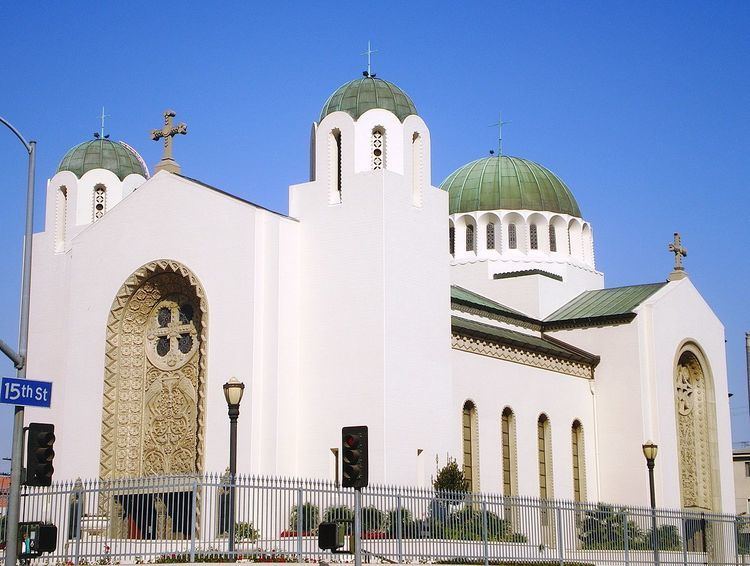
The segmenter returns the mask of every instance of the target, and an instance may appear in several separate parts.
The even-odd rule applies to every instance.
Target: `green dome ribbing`
[[[88,171],[101,168],[113,172],[121,181],[130,174],[135,173],[147,178],[148,174],[137,155],[120,143],[105,139],[94,139],[82,143],[69,150],[62,159],[56,171],[70,171],[80,178]]]
[[[374,108],[389,110],[402,121],[408,116],[418,114],[415,105],[407,94],[394,84],[379,78],[368,76],[350,81],[339,88],[330,96],[324,105],[320,115],[320,121],[333,111],[340,111],[347,112],[356,120],[367,111]]]
[[[579,206],[568,187],[554,174],[543,166],[528,160],[509,156],[491,156],[474,161],[453,172],[441,185],[441,189],[448,191],[450,213],[469,212],[484,210],[530,210],[554,212],[581,217]]]

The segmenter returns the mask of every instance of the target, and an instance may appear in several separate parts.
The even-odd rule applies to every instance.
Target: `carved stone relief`
[[[177,262],[163,260],[150,263],[135,272],[126,282],[116,296],[108,322],[107,333],[100,475],[104,479],[149,475],[182,474],[202,471],[204,454],[203,440],[205,417],[206,329],[207,320],[206,303],[202,288],[192,273]]]
[[[697,357],[690,351],[681,354],[676,370],[675,385],[675,396],[679,445],[679,461],[682,503],[683,507],[693,507],[710,510],[712,506],[712,488],[710,442],[709,437],[706,376]]]

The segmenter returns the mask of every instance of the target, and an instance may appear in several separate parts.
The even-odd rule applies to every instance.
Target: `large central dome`
[[[138,174],[148,179],[148,172],[141,158],[130,148],[122,142],[115,142],[108,139],[94,139],[82,143],[69,150],[62,159],[56,172],[65,171],[70,171],[80,178],[88,171],[95,169],[106,169],[114,173],[121,181],[131,174]]]
[[[442,183],[441,188],[448,191],[450,214],[486,210],[529,210],[555,212],[577,217],[581,217],[580,209],[569,188],[556,175],[546,168],[534,162],[520,158],[508,156],[490,156],[472,162],[456,170]]]
[[[342,111],[348,113],[356,120],[368,110],[376,108],[388,110],[394,114],[402,121],[409,115],[417,115],[416,107],[409,96],[394,84],[373,76],[365,76],[349,82],[338,88],[328,99],[324,105],[320,115],[320,122],[329,114],[335,111]]]

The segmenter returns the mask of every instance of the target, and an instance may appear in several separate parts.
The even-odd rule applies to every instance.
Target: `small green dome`
[[[139,156],[133,151],[120,142],[114,142],[108,139],[94,139],[82,143],[69,150],[62,159],[56,171],[70,171],[80,178],[88,171],[101,168],[111,171],[121,180],[133,172],[148,179],[148,173]]]
[[[453,172],[441,185],[441,189],[448,191],[450,214],[486,210],[532,210],[554,212],[581,217],[580,209],[571,192],[564,182],[548,169],[534,162],[525,159],[503,155],[486,157],[472,162]]]
[[[342,111],[348,113],[356,120],[367,111],[374,108],[389,110],[402,121],[409,115],[418,115],[415,105],[407,94],[394,84],[373,76],[365,76],[349,82],[338,88],[328,99],[324,105],[320,115],[320,122],[329,114],[335,111]]]

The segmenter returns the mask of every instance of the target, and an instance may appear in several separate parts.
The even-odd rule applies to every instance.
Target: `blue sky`
[[[287,185],[307,179],[309,130],[327,96],[338,86],[362,73],[367,39],[374,43],[373,71],[409,92],[432,133],[434,183],[495,147],[497,112],[512,122],[504,131],[504,152],[542,163],[566,181],[594,229],[597,263],[611,286],[664,280],[674,261],[666,249],[674,231],[680,231],[690,254],[685,263],[692,280],[726,326],[734,441],[750,441],[743,333],[750,328],[748,247],[750,154],[747,131],[750,120],[750,2],[473,2],[221,3],[61,2],[53,3],[7,2],[0,6],[0,52],[2,56],[1,114],[38,143],[36,230],[43,228],[44,186],[65,151],[97,131],[100,107],[107,108],[109,134],[134,146],[152,167],[160,157],[160,145],[148,139],[149,130],[160,125],[162,110],[171,106],[190,131],[175,142],[175,154],[186,174],[273,209],[287,212]],[[16,343],[26,156],[11,134],[0,132],[0,338]],[[10,407],[0,407],[0,457],[9,456]],[[12,366],[2,359],[0,375],[12,375]]]

